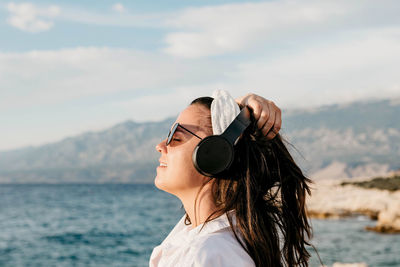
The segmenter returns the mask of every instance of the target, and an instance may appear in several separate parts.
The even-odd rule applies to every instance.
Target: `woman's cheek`
[[[192,154],[193,150],[192,148],[186,149],[180,153],[174,155],[173,162],[173,172],[172,176],[173,176],[177,187],[181,189],[190,189],[198,186],[199,180],[199,174],[195,168],[192,161]]]

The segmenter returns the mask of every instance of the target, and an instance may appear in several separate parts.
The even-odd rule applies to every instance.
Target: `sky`
[[[353,0],[227,1],[218,0],[184,1],[108,1],[104,0],[88,1],[0,1],[0,151],[45,144],[90,131],[98,131],[127,120],[142,121],[159,121],[178,114],[194,98],[211,94],[216,89],[225,89],[237,98],[251,91],[273,101],[282,109],[304,108],[376,98],[396,98],[400,96],[400,1]]]

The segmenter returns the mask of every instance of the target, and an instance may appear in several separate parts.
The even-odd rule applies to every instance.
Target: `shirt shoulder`
[[[196,245],[192,247],[195,250],[191,253],[193,256],[193,262],[192,267],[209,266],[213,266],[217,267],[221,266],[255,267],[254,261],[236,239],[233,233],[228,228],[223,231],[220,231],[208,234],[197,241]]]

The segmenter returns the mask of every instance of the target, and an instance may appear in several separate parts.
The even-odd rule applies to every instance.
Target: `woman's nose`
[[[162,140],[159,144],[155,145],[157,146],[155,147],[158,152],[162,153],[163,151],[166,152],[166,139]]]

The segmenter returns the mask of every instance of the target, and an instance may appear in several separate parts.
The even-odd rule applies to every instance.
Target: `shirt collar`
[[[177,224],[164,241],[163,243],[168,244],[181,244],[181,242],[189,242],[194,239],[205,235],[230,228],[230,226],[227,213],[225,213],[220,216],[211,220],[204,225],[203,223],[194,228],[191,228],[191,225],[185,225],[186,213]],[[236,219],[234,211],[229,211],[228,214],[232,218],[232,222],[235,227],[236,224]]]
[[[226,213],[225,213],[220,216],[216,218],[213,219],[205,224],[203,223],[192,229],[190,229],[191,226],[189,224],[189,231],[189,235],[193,235],[202,236],[211,233],[219,231],[230,227],[229,221]],[[232,213],[231,212],[229,216],[233,216],[233,211]],[[233,218],[231,219],[236,219],[234,218]]]

